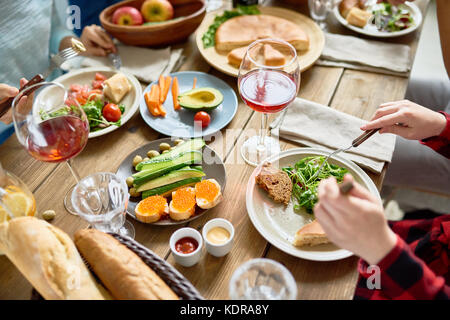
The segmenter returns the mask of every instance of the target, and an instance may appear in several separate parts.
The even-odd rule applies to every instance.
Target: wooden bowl
[[[125,6],[131,6],[140,10],[142,3],[146,0],[126,0],[108,7],[103,10],[100,15],[100,20],[103,27],[107,32],[120,41],[125,44],[139,46],[161,46],[179,42],[190,36],[197,28],[201,23],[206,13],[206,6],[204,0],[170,0],[174,8],[174,19],[153,25],[145,26],[123,26],[112,23],[112,15],[117,8]]]

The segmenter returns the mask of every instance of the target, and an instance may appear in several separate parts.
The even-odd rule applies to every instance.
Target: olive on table
[[[159,145],[161,151],[165,151],[170,149],[172,147],[167,143],[161,143],[160,146]]]
[[[149,150],[147,153],[147,157],[151,158],[150,159],[154,157],[158,156],[161,154],[158,151],[154,150]]]
[[[136,188],[130,188],[129,193],[131,197],[138,197],[142,194],[139,192],[138,193]]]
[[[133,162],[132,163],[134,167],[136,167],[138,163],[139,164],[143,160],[141,156],[137,155],[133,158]]]
[[[55,218],[56,214],[57,213],[53,210],[47,210],[42,213],[42,217],[43,219],[49,221],[47,220],[51,220]]]
[[[130,178],[129,176],[126,180],[126,184],[127,182],[128,187],[132,187],[134,182],[134,178],[130,176]]]

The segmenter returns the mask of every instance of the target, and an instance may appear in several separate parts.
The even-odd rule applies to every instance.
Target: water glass
[[[229,295],[232,300],[294,300],[297,296],[297,288],[295,280],[289,271],[282,265],[274,260],[262,258],[258,258],[249,261],[240,266],[233,274],[230,281],[229,291]]]
[[[308,0],[308,3],[311,17],[314,19],[323,30],[326,30],[327,28],[325,21],[327,17],[329,12],[333,9],[334,5],[334,0]]]
[[[73,207],[81,218],[90,223],[92,227],[101,231],[115,233],[132,238],[136,235],[132,224],[126,221],[126,212],[129,199],[128,188],[124,180],[120,179],[116,174],[105,172],[100,172],[88,176],[80,180],[73,190],[71,197],[71,202]]]

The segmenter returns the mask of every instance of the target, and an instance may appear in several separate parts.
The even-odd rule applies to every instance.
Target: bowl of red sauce
[[[202,251],[203,244],[203,240],[201,234],[196,230],[192,228],[181,228],[172,234],[170,241],[170,248],[176,262],[181,265],[185,267],[189,267],[195,265],[200,260]]]

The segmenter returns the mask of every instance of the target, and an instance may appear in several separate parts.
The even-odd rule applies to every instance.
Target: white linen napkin
[[[320,147],[330,151],[350,146],[352,141],[364,132],[359,129],[366,121],[317,103],[299,98],[296,99],[271,125],[271,132],[273,136],[277,136],[311,147]],[[391,161],[395,145],[395,136],[391,134],[382,134],[377,133],[356,148],[353,148],[346,152],[341,153],[338,155],[356,163],[365,168],[377,173],[381,172],[385,163]]]
[[[149,83],[158,80],[159,76],[162,74],[166,75],[172,71],[182,55],[182,49],[171,50],[170,47],[162,49],[151,49],[119,44],[117,48],[122,61],[122,65],[121,69],[136,76],[137,79]],[[106,57],[84,57],[81,61],[81,67],[86,67],[103,66],[114,67],[110,59]]]
[[[410,54],[410,46],[399,44],[386,43],[378,41],[361,39],[356,37],[327,33],[325,35],[326,40],[324,49],[320,58],[316,63],[319,65],[345,67],[345,68],[368,71],[407,77],[411,69],[412,61]]]

